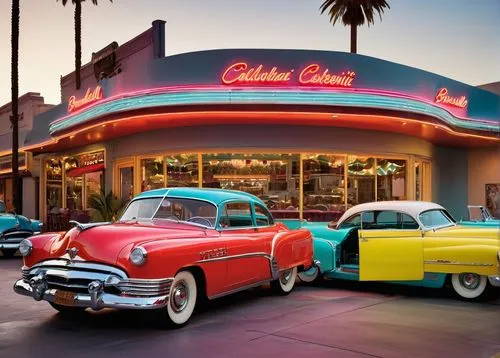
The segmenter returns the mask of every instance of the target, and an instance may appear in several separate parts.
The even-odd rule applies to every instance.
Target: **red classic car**
[[[90,308],[159,309],[163,322],[175,326],[182,326],[190,319],[198,298],[211,299],[269,282],[274,290],[281,294],[287,294],[293,289],[297,273],[314,266],[312,238],[308,230],[290,230],[280,223],[276,223],[262,201],[252,195],[241,192],[210,189],[182,188],[166,188],[141,193],[130,202],[119,220],[114,223],[73,224],[77,225],[63,234],[43,234],[23,240],[19,249],[24,258],[22,277],[14,286],[15,292],[41,300],[45,300],[62,313],[74,313]]]

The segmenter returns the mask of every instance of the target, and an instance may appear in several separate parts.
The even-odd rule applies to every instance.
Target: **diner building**
[[[299,218],[318,221],[336,220],[347,208],[363,202],[387,200],[427,200],[443,204],[458,219],[466,217],[468,204],[487,204],[487,185],[500,183],[500,98],[497,94],[428,72],[387,61],[357,54],[327,51],[266,49],[220,49],[165,56],[165,21],[156,20],[148,30],[121,46],[115,42],[93,54],[92,61],[82,66],[82,89],[75,91],[74,72],[61,78],[62,103],[37,116],[23,147],[39,164],[40,190],[40,216],[58,226],[62,217],[84,220],[90,195],[110,190],[125,201],[142,191],[162,187],[185,186],[242,190],[262,197],[276,218]]]

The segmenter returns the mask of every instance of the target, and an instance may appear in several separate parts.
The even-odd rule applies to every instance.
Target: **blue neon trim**
[[[268,104],[313,105],[342,106],[397,110],[432,116],[447,124],[459,128],[500,133],[499,125],[480,122],[473,122],[455,117],[445,109],[417,100],[369,94],[351,93],[324,93],[312,91],[266,91],[220,90],[214,91],[206,90],[206,91],[163,93],[142,95],[131,97],[125,97],[99,104],[75,114],[62,121],[51,124],[48,129],[50,134],[83,124],[95,118],[105,115],[131,110],[163,106],[214,104]]]

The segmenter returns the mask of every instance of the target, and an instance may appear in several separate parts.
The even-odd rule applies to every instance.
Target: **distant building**
[[[8,210],[13,210],[12,197],[12,165],[11,161],[12,141],[12,125],[10,120],[12,113],[11,102],[0,107],[0,199],[6,203]],[[46,104],[43,97],[38,92],[29,92],[19,97],[19,135],[18,139],[19,148],[23,147],[26,136],[33,128],[33,120],[35,116],[55,106],[54,105]],[[22,177],[23,193],[21,212],[31,218],[38,217],[38,209],[33,201],[38,202],[37,189],[34,178],[31,176],[32,168],[37,165],[33,163],[31,153],[27,152],[21,151],[19,155],[19,172]]]

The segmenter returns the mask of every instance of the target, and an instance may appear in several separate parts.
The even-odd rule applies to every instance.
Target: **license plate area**
[[[68,306],[73,306],[75,305],[76,297],[76,293],[72,292],[66,291],[57,290],[55,294],[55,299],[54,303],[61,305]]]

